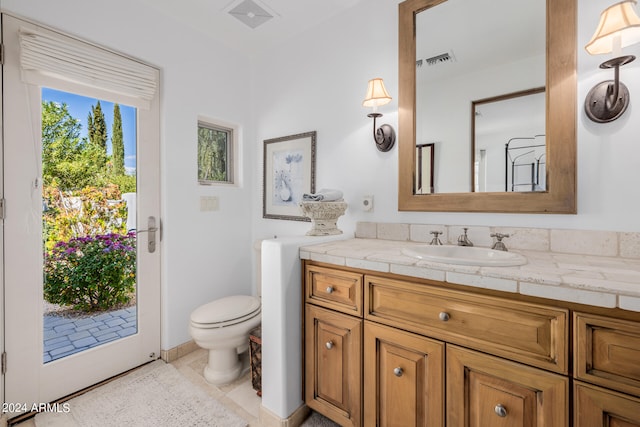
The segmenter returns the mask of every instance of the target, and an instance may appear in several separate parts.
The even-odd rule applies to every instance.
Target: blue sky
[[[86,97],[70,93],[47,88],[42,88],[42,100],[67,104],[70,115],[78,120],[81,125],[81,131],[80,136],[83,138],[88,136],[88,118],[92,106],[96,105],[98,99]],[[136,108],[119,104],[121,114],[123,135],[125,150],[125,167],[130,173],[136,170]],[[111,141],[113,121],[113,109],[114,103],[100,99],[101,108],[105,117],[108,135],[107,148],[108,154],[111,154]]]

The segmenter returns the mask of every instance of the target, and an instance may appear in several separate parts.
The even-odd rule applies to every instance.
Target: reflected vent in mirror
[[[456,62],[456,58],[452,51],[444,53],[427,58],[424,61],[420,60],[416,61],[419,68],[424,64],[430,67],[448,63]]]

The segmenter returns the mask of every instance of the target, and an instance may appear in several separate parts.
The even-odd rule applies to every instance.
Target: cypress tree
[[[96,105],[92,107],[92,112],[93,118],[92,122],[93,126],[93,135],[90,134],[90,141],[96,144],[106,152],[108,138],[106,124],[104,115],[101,108],[100,101],[98,100]]]
[[[116,176],[121,176],[125,175],[124,156],[125,155],[124,146],[121,115],[119,106],[116,102],[114,105],[112,133],[111,142],[112,140],[112,149],[113,171]]]
[[[88,115],[88,137],[90,142],[94,142],[95,129],[92,111],[93,111],[93,107],[92,106],[92,110]]]

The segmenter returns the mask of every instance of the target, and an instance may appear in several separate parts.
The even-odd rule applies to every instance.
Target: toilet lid
[[[260,300],[256,297],[244,295],[237,295],[222,298],[203,305],[196,309],[191,315],[191,321],[198,324],[207,325],[211,325],[224,322],[227,322],[252,315],[260,310]]]

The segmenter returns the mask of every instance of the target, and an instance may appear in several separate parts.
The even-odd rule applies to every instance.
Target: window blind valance
[[[63,91],[67,85],[79,85],[97,90],[94,96],[104,96],[105,93],[115,95],[110,97],[116,101],[142,108],[148,108],[157,91],[159,74],[157,69],[93,45],[59,34],[51,32],[27,30],[23,28],[19,32],[20,46],[20,61],[23,79],[27,83],[39,85],[49,85],[53,82],[61,82]]]

